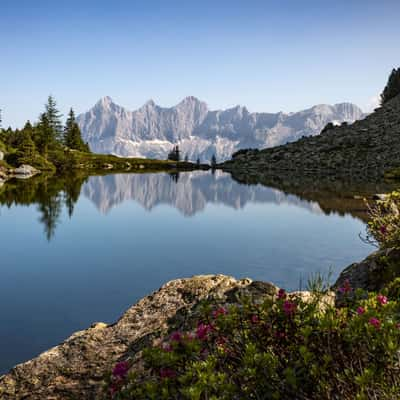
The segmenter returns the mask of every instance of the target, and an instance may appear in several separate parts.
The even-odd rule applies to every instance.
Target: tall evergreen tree
[[[50,124],[47,113],[42,113],[39,119],[39,122],[36,128],[35,136],[37,145],[41,154],[46,158],[48,153],[49,146],[53,145],[56,140],[54,131]]]
[[[54,98],[50,95],[45,106],[45,112],[47,116],[48,122],[53,132],[54,139],[58,141],[62,140],[63,129],[61,121],[62,115],[57,108],[57,104]]]
[[[18,147],[17,155],[19,164],[32,164],[34,161],[36,153],[36,148],[34,143],[32,139],[31,132],[27,129],[24,128],[21,132],[21,141]]]
[[[78,150],[84,152],[90,152],[88,144],[83,141],[80,129],[76,121],[74,112],[72,108],[71,108],[68,116],[64,130],[64,136],[63,141],[66,146],[72,149]]]
[[[386,102],[400,94],[400,68],[396,68],[398,69],[393,69],[388,79],[388,81],[380,97],[381,97],[381,103],[382,105],[386,103]]]
[[[176,161],[179,162],[180,160],[180,150],[178,145],[175,145],[172,150],[168,155],[168,160]]]

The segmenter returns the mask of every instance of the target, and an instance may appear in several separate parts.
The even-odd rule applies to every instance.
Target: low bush
[[[400,192],[392,192],[383,200],[377,201],[375,205],[369,208],[370,220],[368,224],[366,241],[367,241],[381,248],[393,248],[400,249]]]
[[[270,399],[359,399],[391,399],[400,398],[400,372],[399,357],[400,335],[400,305],[398,300],[400,281],[396,281],[382,293],[368,293],[358,290],[354,293],[348,282],[339,289],[348,300],[343,307],[337,308],[332,304],[324,301],[319,292],[306,301],[299,296],[288,296],[283,289],[274,297],[268,298],[261,304],[246,298],[235,305],[224,306],[208,303],[202,305],[200,313],[192,329],[173,332],[159,344],[144,351],[142,368],[132,367],[130,359],[117,364],[112,372],[108,388],[108,396],[113,399],[188,399],[192,400]]]

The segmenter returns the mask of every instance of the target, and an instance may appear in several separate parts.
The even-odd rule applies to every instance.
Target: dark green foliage
[[[56,137],[55,132],[51,126],[48,117],[46,113],[42,113],[40,117],[39,122],[35,130],[35,141],[41,154],[47,159],[48,151],[49,147],[53,147],[56,143]]]
[[[180,160],[180,150],[178,145],[176,145],[171,151],[168,155],[168,160],[175,161],[179,162]]]
[[[76,121],[74,112],[72,108],[71,108],[68,116],[64,130],[64,138],[63,140],[65,145],[71,149],[78,150],[84,152],[90,152],[88,144],[83,141],[80,129]]]
[[[388,81],[382,93],[381,94],[381,103],[382,105],[386,103],[386,102],[400,94],[400,68],[396,68],[398,69],[393,69],[388,79]]]
[[[57,141],[62,141],[63,127],[61,121],[62,116],[58,109],[57,110],[57,105],[55,99],[50,95],[47,102],[45,106],[45,113],[47,117],[48,123],[52,133],[53,139]]]

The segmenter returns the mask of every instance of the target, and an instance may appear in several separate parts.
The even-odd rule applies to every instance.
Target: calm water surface
[[[298,289],[312,272],[333,270],[333,280],[345,266],[366,256],[372,249],[361,242],[357,234],[364,231],[364,223],[351,215],[324,214],[319,203],[306,201],[278,190],[259,185],[252,186],[240,185],[223,173],[194,172],[177,175],[160,174],[116,175],[53,183],[42,180],[8,184],[0,190],[0,253],[1,257],[0,304],[0,373],[58,343],[77,330],[84,329],[96,321],[113,322],[132,304],[167,281],[175,278],[218,273],[269,281],[288,289]]]

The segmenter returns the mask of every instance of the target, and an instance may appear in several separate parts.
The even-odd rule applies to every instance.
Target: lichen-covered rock
[[[271,284],[253,284],[249,279],[239,280],[221,275],[206,275],[171,281],[152,294],[144,298],[128,310],[115,324],[109,325],[98,323],[86,330],[75,333],[63,343],[43,353],[31,361],[18,365],[0,379],[0,399],[7,400],[30,399],[34,400],[53,399],[99,399],[102,394],[104,379],[115,363],[128,355],[133,356],[168,330],[171,324],[183,317],[200,300],[208,298],[219,298],[227,302],[227,294],[231,295],[233,302],[235,290],[250,295],[262,295],[275,293],[277,288]]]
[[[344,269],[335,283],[332,288],[334,290],[344,286],[347,280],[353,290],[359,288],[369,291],[379,291],[394,279],[400,276],[400,250],[392,249],[383,249],[375,252],[359,263],[354,263]],[[340,301],[340,291],[337,294],[337,300]]]

